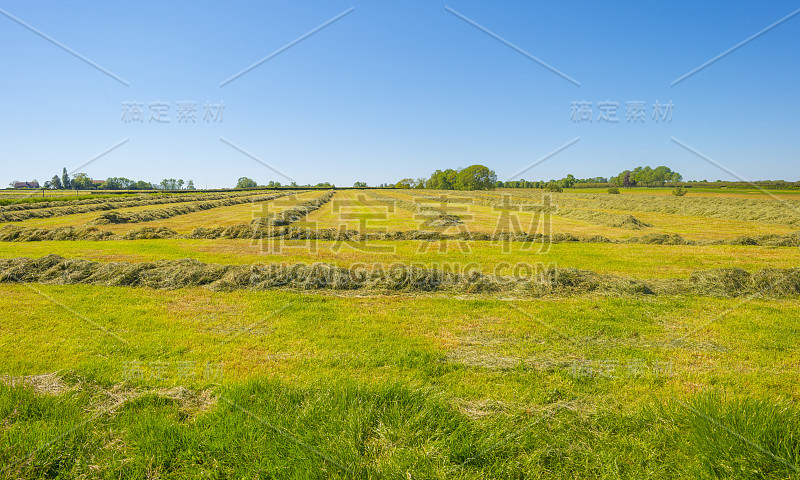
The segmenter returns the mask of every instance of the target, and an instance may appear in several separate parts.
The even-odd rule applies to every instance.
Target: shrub
[[[679,186],[675,187],[672,191],[672,195],[677,196],[683,196],[687,193],[687,189]]]
[[[610,194],[620,194],[620,191],[618,187],[611,187],[606,191]]]
[[[544,188],[549,191],[554,192],[563,192],[563,188],[556,183],[554,182],[549,182]]]

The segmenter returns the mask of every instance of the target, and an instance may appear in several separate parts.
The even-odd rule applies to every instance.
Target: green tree
[[[69,175],[67,172],[66,168],[63,168],[62,175],[62,180],[61,182],[64,189],[69,189],[71,188],[71,184]]]
[[[257,187],[257,183],[253,180],[247,177],[242,177],[238,179],[235,189],[236,188],[253,188]]]
[[[410,178],[406,178],[399,181],[395,184],[395,188],[408,189],[412,188],[414,183],[414,180]]]
[[[568,174],[565,178],[561,179],[558,183],[563,188],[570,188],[576,183],[576,179],[575,178],[572,174]]]
[[[544,189],[552,192],[562,192],[563,188],[556,182],[554,181],[550,181],[552,182],[548,182],[545,186]]]
[[[455,186],[457,190],[489,190],[494,189],[497,181],[497,177],[494,171],[482,165],[473,165],[458,172]]]
[[[187,183],[186,189],[189,190],[194,190],[196,189],[194,185],[193,180],[189,179]]]
[[[56,189],[62,189],[63,187],[61,180],[61,179],[58,175],[54,175],[54,176],[51,181],[51,188]]]
[[[353,187],[358,188],[367,188],[367,184],[366,182],[356,181],[355,183],[354,181]]]
[[[452,169],[447,169],[445,170],[436,170],[426,182],[426,188],[441,190],[454,190],[456,184],[458,172]]]
[[[78,190],[89,190],[92,186],[92,181],[87,174],[83,173],[77,173],[71,181],[71,188]]]

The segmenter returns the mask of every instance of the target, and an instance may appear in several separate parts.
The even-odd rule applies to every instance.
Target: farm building
[[[14,188],[17,189],[23,189],[32,188],[30,189],[40,188],[40,184],[36,181],[32,181],[30,182],[15,182],[14,184]]]

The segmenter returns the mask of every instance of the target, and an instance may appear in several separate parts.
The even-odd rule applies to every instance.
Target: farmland
[[[703,189],[678,198],[665,189],[624,189],[620,196],[589,188],[555,193],[532,189],[450,192],[419,189],[293,189],[79,197],[61,201],[20,203],[10,193],[0,211],[0,298],[10,320],[0,326],[0,419],[0,463],[7,478],[607,478],[788,478],[800,474],[800,324],[800,193]]]

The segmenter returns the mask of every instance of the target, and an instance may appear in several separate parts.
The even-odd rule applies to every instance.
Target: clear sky
[[[119,176],[156,182],[163,178],[192,178],[198,187],[231,187],[239,176],[289,182],[264,163],[302,184],[329,180],[340,186],[366,180],[370,185],[429,175],[433,170],[486,164],[504,180],[572,141],[567,148],[520,175],[525,179],[608,176],[638,165],[668,165],[688,179],[736,179],[683,147],[678,142],[748,179],[800,180],[800,14],[788,19],[675,85],[675,80],[800,9],[800,1],[740,2],[619,2],[412,0],[390,2],[354,0],[235,2],[76,1],[0,0],[0,98],[0,158],[3,184],[12,180],[48,179],[65,167],[72,171],[113,146],[117,147],[80,170],[97,179]],[[341,14],[339,19],[226,84],[221,83]],[[673,105],[670,119],[653,119],[654,103]],[[644,102],[644,120],[626,121],[635,100]],[[73,52],[75,56],[12,19],[10,15]],[[136,105],[124,112],[126,102],[141,103],[142,121],[135,121]],[[478,28],[481,27],[517,46],[524,54]],[[610,119],[616,101],[616,123],[599,118],[604,111]],[[158,123],[158,104],[169,104]],[[178,119],[195,111],[195,123]],[[224,103],[220,119],[213,107]],[[207,101],[213,114],[205,119]]]

